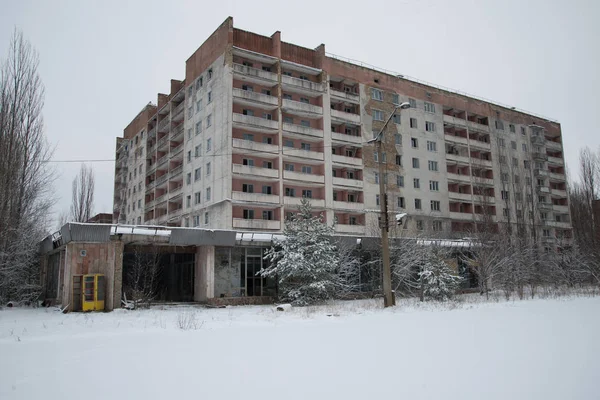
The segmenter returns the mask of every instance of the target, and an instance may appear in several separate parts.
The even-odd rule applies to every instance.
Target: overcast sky
[[[509,0],[497,1],[458,0],[342,1],[215,1],[19,1],[3,1],[0,17],[0,54],[5,57],[10,36],[16,25],[41,54],[40,72],[46,87],[45,123],[48,139],[56,147],[55,160],[114,159],[115,136],[121,136],[124,128],[148,101],[156,102],[156,93],[169,93],[169,79],[184,79],[185,61],[228,16],[233,16],[235,27],[269,36],[279,29],[284,41],[312,48],[324,42],[326,51],[533,112],[559,121],[562,125],[566,162],[575,170],[579,148],[588,145],[596,149],[600,146],[600,130],[597,124],[599,110],[600,1]],[[96,212],[112,212],[114,162],[94,162],[93,166],[96,174]],[[58,211],[69,208],[71,183],[80,164],[58,164],[59,176],[55,185]]]

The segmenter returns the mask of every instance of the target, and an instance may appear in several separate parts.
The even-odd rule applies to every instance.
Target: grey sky
[[[44,111],[48,139],[56,146],[55,159],[114,159],[115,139],[146,103],[155,102],[157,92],[169,93],[169,79],[183,79],[186,60],[228,15],[233,16],[236,27],[266,35],[282,31],[282,40],[311,48],[325,42],[326,51],[537,113],[561,121],[567,162],[575,171],[579,148],[586,145],[600,147],[600,131],[594,121],[599,110],[600,8],[600,1],[552,1],[540,0],[518,1],[435,0],[375,1],[305,1],[294,3],[256,1],[30,1],[4,2],[0,16],[0,53],[5,57],[8,41],[14,26],[20,28],[40,53],[42,78],[46,86],[46,105]],[[112,212],[114,162],[93,163],[96,176],[96,212]],[[69,208],[71,181],[79,169],[79,164],[57,164],[60,175],[55,187],[59,201],[56,211]]]

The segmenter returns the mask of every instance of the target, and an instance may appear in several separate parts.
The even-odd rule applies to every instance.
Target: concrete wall
[[[196,251],[195,270],[194,301],[203,302],[210,298],[214,297],[215,277],[215,246],[199,246]]]
[[[236,297],[241,295],[240,288],[241,284],[240,279],[240,263],[242,251],[242,248],[217,247],[215,256],[214,291],[214,298],[225,297]]]

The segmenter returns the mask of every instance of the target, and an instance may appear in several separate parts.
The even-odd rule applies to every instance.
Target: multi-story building
[[[571,230],[560,124],[542,117],[409,79],[403,76],[346,61],[326,53],[324,44],[313,50],[281,41],[280,31],[268,37],[235,28],[230,17],[187,59],[185,80],[171,82],[171,94],[159,94],[157,104],[148,104],[124,130],[124,138],[117,138],[114,222],[274,232],[282,231],[284,218],[296,209],[303,197],[310,198],[313,208],[342,235],[370,236],[378,230],[379,179],[386,179],[388,209],[408,212],[407,230],[417,232],[423,230],[450,236],[466,236],[481,224],[519,224],[531,227],[546,241],[572,236]],[[370,141],[393,113],[385,134],[383,154],[378,154]],[[385,177],[378,176],[378,160],[385,162]],[[408,101],[411,107],[401,111],[395,106]]]

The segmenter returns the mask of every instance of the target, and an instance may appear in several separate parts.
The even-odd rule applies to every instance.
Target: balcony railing
[[[316,137],[323,138],[324,135],[322,130],[300,125],[289,123],[283,122],[283,130],[287,132],[295,133],[310,136]]]
[[[365,232],[365,226],[363,225],[356,225],[340,224],[336,224],[335,226],[335,230],[337,233],[344,234],[354,234],[363,235]]]
[[[331,93],[331,96],[340,99],[354,103],[358,103],[360,102],[360,98],[358,94],[349,92],[341,91],[334,89],[330,89]]]
[[[450,199],[464,200],[463,201],[469,202],[473,200],[473,195],[469,193],[470,194],[464,193],[462,193],[450,191],[448,193]]]
[[[303,198],[301,197],[296,197],[284,196],[284,205],[289,206],[300,206]],[[325,207],[325,200],[321,199],[310,198],[306,199],[309,200],[312,207]]]
[[[305,113],[315,114],[322,115],[323,111],[322,107],[301,102],[287,99],[283,99],[282,103],[282,107],[284,111],[299,111]]]
[[[247,229],[266,230],[281,230],[281,221],[273,220],[251,219],[233,218],[233,228]]]
[[[567,193],[566,190],[556,189],[551,189],[551,194],[554,196],[566,198],[567,197]]]
[[[237,88],[233,88],[233,94],[234,98],[237,98],[266,104],[277,107],[278,103],[278,99],[277,97],[255,92],[241,89]]]
[[[167,199],[167,194],[164,194],[160,196],[155,198],[155,205],[157,205],[166,201]]]
[[[169,176],[167,175],[169,174],[165,174],[159,177],[155,180],[156,184],[156,185],[160,185],[165,182],[166,182]]]
[[[271,81],[277,81],[277,74],[247,66],[240,64],[234,63],[233,66],[234,73],[238,73],[249,76],[263,79]]]
[[[553,157],[549,156],[548,159],[548,163],[554,164],[557,165],[564,165],[564,162],[562,158],[558,157]]]
[[[171,115],[172,115],[171,119],[175,121],[179,121],[183,119],[183,113],[185,106],[185,102],[181,102],[173,111],[172,109]]]
[[[170,221],[171,220],[180,217],[183,212],[183,207],[181,207],[179,208],[170,210],[168,213],[168,217]]]
[[[148,139],[149,139],[155,136],[156,134],[156,127],[152,128],[150,131],[149,130],[147,135]]]
[[[566,181],[566,177],[565,174],[561,173],[548,173],[548,176],[551,180]]]
[[[465,183],[471,183],[471,176],[469,175],[458,174],[452,173],[447,173],[447,178],[448,180],[457,181]],[[474,178],[472,179],[477,179],[478,178]]]
[[[324,159],[324,153],[320,152],[313,151],[294,148],[288,147],[283,147],[283,156],[289,156],[305,158],[314,160],[323,161]]]
[[[170,127],[170,123],[171,121],[169,117],[165,117],[158,125],[158,132],[168,132]]]
[[[541,160],[545,161],[548,159],[548,155],[546,153],[538,152],[532,152],[532,158],[535,160]]]
[[[168,155],[164,155],[158,160],[156,164],[157,168],[159,168],[163,166],[168,160]]]
[[[184,129],[184,128],[183,124],[180,124],[174,129],[171,135],[171,139],[177,141],[183,133]]]
[[[446,159],[450,161],[453,161],[457,163],[468,164],[470,164],[470,158],[467,156],[465,156],[453,153],[446,153]]]
[[[324,90],[322,82],[314,82],[285,75],[282,75],[281,79],[282,83],[288,85],[304,89],[321,92]]]
[[[279,204],[280,200],[279,195],[266,194],[258,193],[252,193],[236,191],[232,191],[232,199],[235,201],[256,202],[261,203]]]
[[[177,146],[170,149],[170,153],[172,157],[179,153],[183,151],[184,145],[183,141],[182,143]]]
[[[179,165],[179,166],[175,168],[169,172],[170,177],[174,177],[178,175],[181,175],[183,170],[183,165]]]
[[[170,189],[168,195],[169,199],[173,198],[181,194],[183,189],[183,184],[172,189]]]
[[[333,207],[336,209],[354,211],[364,211],[364,203],[360,202],[337,201],[333,201]]]
[[[569,207],[566,205],[556,205],[556,204],[552,206],[553,210],[553,211],[561,213],[568,213],[569,211]]]
[[[469,142],[470,146],[476,148],[486,150],[491,150],[491,143],[477,140],[470,139]]]
[[[473,215],[472,213],[454,212],[450,211],[449,214],[449,215],[451,219],[469,221],[473,221]]]
[[[363,165],[363,161],[361,157],[349,157],[341,155],[332,154],[332,162],[340,164],[346,164],[358,167],[362,167]]]
[[[450,142],[459,144],[467,146],[469,141],[468,140],[467,138],[453,135],[447,134],[446,133],[444,137],[447,142]]]
[[[492,167],[492,161],[475,157],[471,157],[471,163],[478,165],[490,167]]]
[[[331,118],[334,119],[340,120],[345,122],[349,122],[356,125],[360,125],[360,121],[361,121],[360,115],[346,112],[333,109],[330,110],[331,116]]]
[[[446,123],[459,126],[467,126],[467,120],[460,118],[444,114],[443,117],[443,122]]]
[[[242,124],[249,125],[259,128],[274,130],[278,129],[278,122],[264,118],[261,118],[253,116],[246,115],[238,113],[233,113],[233,122]]]
[[[557,142],[551,141],[550,140],[545,143],[547,149],[554,150],[562,150],[562,144]]]
[[[164,136],[164,137],[159,140],[158,140],[157,144],[157,148],[160,149],[164,147],[169,141],[169,137],[168,136]]]
[[[354,144],[361,145],[362,145],[363,141],[363,140],[362,136],[356,136],[343,133],[335,132],[331,132],[331,136],[332,140],[341,141]]]
[[[298,172],[283,170],[283,177],[284,179],[301,181],[304,182],[319,183],[324,184],[324,175],[316,175]]]
[[[260,152],[278,154],[279,152],[279,148],[277,145],[267,144],[259,142],[255,142],[248,140],[234,138],[232,144],[233,148],[243,149],[255,152]]]
[[[233,164],[232,170],[234,174],[243,174],[253,176],[272,178],[279,178],[279,169],[273,169],[258,167],[244,165],[238,164]]]
[[[363,182],[362,180],[354,179],[350,179],[338,177],[333,177],[333,185],[338,186],[342,186],[354,188],[358,189],[363,188]]]

